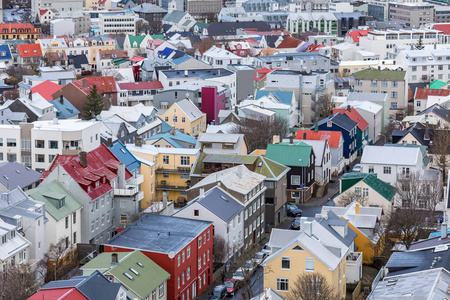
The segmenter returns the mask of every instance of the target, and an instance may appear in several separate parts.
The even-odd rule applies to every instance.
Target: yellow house
[[[179,130],[183,133],[189,134],[193,136],[198,136],[202,132],[206,132],[206,114],[202,113],[192,101],[188,99],[184,99],[180,101],[175,103],[162,115],[162,119],[170,125]]]
[[[46,53],[51,52],[63,52],[67,53],[68,47],[66,40],[64,38],[52,37],[41,37],[40,38],[36,40],[36,43],[40,45],[42,51],[43,57]]]
[[[189,188],[191,167],[197,156],[199,149],[175,148],[163,148],[150,145],[134,146],[136,145],[127,145],[127,149],[138,157],[141,157],[154,164],[151,168],[149,177],[144,175],[145,179],[143,185],[148,187],[150,184],[150,194],[153,201],[161,201],[165,199],[177,203],[183,203],[187,201],[187,189]],[[145,189],[144,195],[148,193]]]
[[[41,28],[35,28],[35,26],[29,23],[1,23],[0,26],[1,39],[6,40],[21,40],[28,39],[33,40],[37,38],[42,35]]]
[[[92,68],[96,68],[96,63],[97,55],[100,50],[102,51],[107,50],[114,50],[115,48],[115,39],[110,38],[108,35],[100,35],[98,36],[94,36],[88,37],[90,48],[90,63]]]
[[[298,277],[304,274],[315,273],[321,274],[336,293],[339,299],[345,299],[346,295],[346,261],[347,255],[350,251],[349,247],[337,242],[335,237],[325,230],[314,230],[315,226],[322,226],[315,221],[309,222],[305,221],[302,225],[305,225],[305,230],[279,250],[269,256],[263,264],[264,270],[264,289],[271,288],[284,297],[288,296]]]

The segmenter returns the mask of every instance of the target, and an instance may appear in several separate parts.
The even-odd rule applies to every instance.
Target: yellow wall
[[[373,258],[375,254],[375,249],[376,245],[363,234],[354,226],[349,222],[348,223],[349,227],[357,233],[357,235],[354,242],[358,249],[357,251],[363,253],[363,264],[369,264],[373,263]]]
[[[44,55],[49,52],[66,52],[67,54],[67,50],[68,48],[57,41],[54,41],[50,44],[48,48],[43,48],[42,44],[41,44],[40,40],[37,40],[36,43],[38,43],[40,45],[43,55]]]
[[[206,113],[200,118],[191,122],[184,112],[180,109],[176,103],[175,103],[162,115],[162,119],[166,121],[170,125],[179,130],[185,133],[193,136],[197,136],[201,132],[206,132]],[[175,115],[177,118],[177,122],[173,122],[173,118]],[[198,124],[198,130],[196,129]],[[184,122],[182,122],[184,117]]]
[[[282,296],[287,296],[290,292],[277,291],[277,278],[285,278],[289,279],[289,290],[293,287],[298,276],[302,275],[306,272],[311,272],[305,270],[305,262],[306,258],[314,258],[314,272],[320,273],[321,275],[325,277],[328,283],[336,293],[339,292],[339,299],[345,299],[346,293],[346,280],[345,276],[346,272],[346,262],[345,257],[334,271],[330,271],[328,267],[313,255],[309,252],[305,250],[301,251],[292,249],[297,245],[303,248],[299,243],[296,243],[283,253],[279,254],[264,267],[264,289],[269,287],[275,290]],[[290,258],[290,270],[282,270],[281,265],[282,257],[286,256]],[[340,270],[341,277],[339,279],[339,269]]]
[[[141,201],[141,210],[143,210],[150,206],[152,202],[156,200],[155,179],[156,178],[155,173],[155,166],[148,166],[147,164],[141,163],[140,172],[144,177],[144,181],[141,184],[141,189],[144,193],[144,197]],[[139,153],[140,156],[143,156],[142,153]]]
[[[113,41],[107,41],[106,40],[105,45],[100,45],[95,42],[91,42],[90,55],[90,64],[92,65],[96,65],[97,63],[97,55],[99,51],[110,50],[114,50],[115,48],[115,42]]]

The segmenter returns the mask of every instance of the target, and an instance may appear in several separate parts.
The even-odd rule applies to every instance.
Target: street
[[[263,275],[263,268],[258,266],[257,270],[252,277],[252,289],[253,295],[254,297],[258,295],[258,293],[262,293],[264,292]],[[232,299],[244,299],[243,294],[247,292],[244,288],[240,288],[236,293]],[[245,299],[248,299],[247,295]]]

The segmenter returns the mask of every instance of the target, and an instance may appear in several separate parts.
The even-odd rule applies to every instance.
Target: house
[[[75,108],[68,100],[61,95],[60,98],[52,101],[48,101],[54,106],[54,110],[56,111],[56,117],[63,120],[66,119],[77,119],[79,114],[80,114],[80,111]]]
[[[123,64],[125,65],[121,67],[128,67],[129,65],[129,59],[128,52],[125,50],[99,50],[97,53],[97,70],[100,71],[107,69],[115,68],[116,65],[120,65]]]
[[[278,163],[289,167],[290,169],[287,175],[287,187],[286,185],[288,201],[295,201],[297,204],[301,198],[302,204],[313,196],[313,185],[315,181],[315,159],[316,155],[313,150],[313,147],[303,142],[295,142],[292,140],[288,143],[269,144],[264,156]]]
[[[68,67],[69,69],[73,69],[75,70],[75,74],[79,75],[88,74],[89,71],[90,73],[90,64],[88,59],[86,55],[84,54],[80,54],[78,55],[68,55]]]
[[[189,31],[194,26],[196,22],[194,18],[188,12],[175,10],[168,13],[164,16],[162,20],[163,28],[166,34],[173,31],[176,32],[185,32]]]
[[[58,66],[63,68],[67,67],[68,61],[67,55],[65,51],[61,52],[45,52],[44,55],[44,61],[47,61],[49,65]],[[55,21],[59,21],[61,20],[57,20]]]
[[[313,149],[315,156],[315,180],[322,186],[326,189],[328,184],[331,179],[331,153],[329,145],[327,140],[300,140],[303,142],[313,147]]]
[[[46,249],[50,249],[50,244],[57,245],[60,240],[65,240],[65,246],[67,250],[64,255],[69,255],[70,259],[74,258],[72,255],[76,256],[77,243],[80,242],[81,232],[81,211],[83,206],[79,200],[58,181],[54,180],[26,192],[32,199],[39,201],[45,204],[46,216],[48,220],[46,224]]]
[[[220,48],[216,46],[213,46],[210,48],[202,54],[201,59],[205,62],[209,63],[213,68],[220,68],[224,66],[227,66],[231,64],[241,64],[243,59],[239,56],[229,51],[224,48]]]
[[[38,65],[43,56],[42,53],[41,48],[39,44],[19,44],[17,45],[17,49],[19,56],[19,58],[17,62],[19,65]]]
[[[248,42],[244,41],[230,41],[226,44],[225,48],[228,52],[229,51],[234,54],[241,57],[245,57],[250,56],[251,47],[250,46]]]
[[[206,132],[206,114],[201,112],[197,107],[190,99],[186,98],[173,104],[167,111],[162,114],[161,118],[171,126],[181,131],[181,133],[185,133],[189,134],[193,136],[197,136],[201,133]]]
[[[419,171],[424,168],[422,154],[419,148],[407,147],[400,147],[395,150],[388,146],[366,146],[361,157],[361,173],[376,173],[379,179],[392,185],[395,185],[398,179],[407,178],[411,173]]]
[[[10,108],[4,106],[0,106],[0,124],[18,125],[21,123],[27,123],[27,119],[29,119],[28,115],[24,112],[14,112],[9,109]]]
[[[146,256],[152,260],[158,262],[159,266],[169,273],[170,277],[167,281],[167,299],[193,299],[202,293],[212,282],[213,272],[212,267],[213,235],[211,222],[151,214],[146,214],[126,229],[120,232],[104,244],[104,250],[109,253],[124,252],[130,252],[138,249]]]
[[[132,174],[125,168],[125,164],[119,161],[107,147],[103,144],[89,152],[82,152],[78,155],[58,155],[48,170],[42,173],[42,184],[44,185],[54,180],[58,180],[64,187],[77,197],[84,207],[81,213],[81,226],[80,243],[101,244],[112,236],[117,228],[128,223],[128,214],[139,212],[139,202],[143,197],[143,193],[139,191],[139,186],[133,181]]]
[[[87,37],[87,38],[89,42],[90,49],[89,50],[89,55],[91,66],[92,69],[95,70],[97,66],[97,55],[96,55],[99,51],[108,50],[114,50],[116,45],[115,44],[115,39],[112,38],[108,35],[104,34],[101,34],[97,36],[91,36]]]
[[[6,45],[0,45],[0,68],[5,69],[13,65],[13,59],[10,47],[8,44],[4,44]]]
[[[117,90],[116,83],[114,77],[108,76],[102,77],[88,77],[72,82],[68,84],[52,95],[53,99],[58,99],[61,95],[67,99],[74,107],[80,111],[82,111],[88,99],[89,94],[91,91],[94,85],[97,87],[97,92],[102,95],[105,109],[107,109],[112,105],[117,105]]]
[[[145,144],[152,145],[156,147],[177,148],[195,148],[197,141],[195,137],[189,134],[186,134],[176,129],[172,129],[168,132],[157,134],[151,136],[145,140]]]
[[[339,217],[348,221],[348,225],[357,235],[354,242],[359,252],[362,252],[363,260],[364,265],[373,263],[375,257],[379,256],[383,246],[384,240],[384,229],[381,222],[382,220],[383,209],[381,207],[363,206],[356,202],[354,202],[345,207],[322,207],[321,215],[327,215],[327,211],[331,211]]]
[[[367,121],[362,117],[356,109],[348,105],[346,109],[333,109],[333,114],[338,113],[347,116],[351,120],[357,123],[356,143],[357,155],[361,155],[363,148],[368,142],[369,125]]]
[[[362,197],[367,203],[366,205],[373,207],[381,207],[385,213],[391,213],[394,208],[398,206],[396,202],[396,188],[390,184],[379,179],[375,173],[355,173],[345,173],[340,179],[340,194],[335,199],[335,204],[342,207],[342,203],[346,202],[346,197],[353,193],[357,197]]]
[[[253,118],[257,120],[260,118],[270,118],[272,121],[276,119],[284,119],[291,128],[298,124],[298,115],[292,110],[290,105],[279,103],[277,99],[271,96],[263,96],[256,100],[250,99],[246,100],[242,100],[239,105],[240,110],[244,113],[246,118]],[[273,111],[273,114],[269,113]]]
[[[83,275],[90,275],[97,270],[103,273],[107,278],[113,282],[120,283],[126,288],[128,299],[140,299],[138,300],[150,299],[158,294],[160,299],[167,300],[167,281],[170,277],[170,274],[140,251],[137,250],[132,252],[102,253],[97,256],[82,267]]]
[[[30,248],[31,244],[21,233],[16,225],[9,224],[1,219],[0,220],[0,234],[2,238],[2,243],[0,246],[0,258],[1,262],[0,265],[2,272],[6,272],[9,267],[18,264],[27,264],[30,256]]]
[[[309,219],[303,216],[300,220],[300,234],[289,241],[285,242],[281,249],[270,255],[262,264],[265,270],[273,270],[270,272],[264,272],[264,289],[270,287],[283,295],[287,295],[295,284],[297,277],[308,272],[317,272],[324,277],[337,295],[337,299],[345,299],[346,293],[346,278],[351,276],[359,280],[362,276],[361,272],[362,258],[361,252],[354,252],[354,241],[357,235],[349,226],[347,220],[341,219],[332,212],[328,212],[327,217],[321,217]],[[279,229],[276,233],[280,234]]]
[[[216,172],[242,164],[246,166],[250,171],[266,176],[265,183],[266,188],[265,197],[265,224],[276,226],[283,222],[286,216],[285,205],[287,200],[286,197],[285,187],[287,178],[287,174],[290,168],[282,165],[261,155],[241,155],[219,154],[208,154],[200,152],[193,164],[190,175],[191,185],[194,185],[210,174]]]
[[[48,25],[51,20],[53,19],[54,13],[55,12],[50,9],[40,9],[39,12],[39,21],[41,24]]]
[[[206,62],[203,61],[195,58],[188,55],[185,55],[185,56],[174,59],[171,61],[172,67],[173,69],[180,70],[201,69],[213,68],[212,67],[212,66]]]
[[[427,127],[426,126],[427,121],[433,128],[444,129],[450,127],[450,123],[447,121],[450,115],[450,111],[446,108],[436,103],[423,110],[419,112],[414,116],[408,116],[403,119],[402,122],[405,128],[409,128],[411,126],[415,124],[419,124],[423,127]]]
[[[219,134],[201,133],[198,137],[196,147],[198,149],[202,149],[203,152],[209,154],[248,154],[248,145],[245,136],[242,134]]]
[[[226,243],[227,250],[224,259],[226,261],[231,260],[234,256],[239,254],[243,247],[244,219],[244,212],[245,208],[243,204],[238,200],[218,186],[215,186],[192,200],[183,208],[177,211],[173,216],[177,217],[208,221],[212,222],[214,227],[214,236],[223,238]]]
[[[255,244],[261,242],[264,238],[266,230],[265,225],[265,205],[264,201],[266,188],[264,184],[265,176],[251,171],[244,165],[238,165],[238,166],[213,173],[209,175],[194,185],[189,190],[189,198],[193,199],[198,196],[204,195],[205,191],[208,191],[216,186],[220,186],[225,191],[239,201],[245,207],[242,221],[243,227],[241,245],[244,251]]]
[[[438,89],[430,88],[416,88],[415,92],[414,93],[414,111],[415,115],[416,115],[420,113],[424,110],[426,110],[432,105],[428,105],[428,99],[430,96],[441,97],[448,97],[450,94],[450,90],[442,87],[445,87],[442,85],[443,86]]]
[[[2,39],[7,40],[11,40],[15,39],[20,40],[24,40],[28,39],[34,40],[41,36],[41,27],[36,27],[30,23],[4,23],[0,25],[0,31],[2,34]]]
[[[130,58],[141,55],[146,52],[146,48],[148,43],[148,40],[151,39],[150,35],[126,35],[123,46],[123,50],[127,51],[128,53],[128,57]],[[147,3],[144,4],[147,5],[151,5],[153,4]]]
[[[0,165],[0,174],[3,174],[0,178],[0,194],[16,188],[18,187],[24,191],[26,191],[35,188],[39,185],[40,181],[40,173],[27,167],[24,165],[17,162],[2,162]]]
[[[161,24],[163,17],[167,14],[167,10],[157,5],[150,3],[141,3],[141,5],[138,5],[131,8],[139,17],[140,18],[145,20],[151,24],[154,22],[156,24]]]
[[[118,88],[118,100],[119,106],[133,106],[137,104],[141,103],[149,107],[153,101],[153,97],[160,92],[163,88],[162,84],[158,81],[142,81],[138,82],[125,82],[117,84]]]
[[[18,232],[27,240],[29,241],[29,249],[27,258],[32,264],[44,258],[44,255],[47,251],[46,236],[47,220],[45,208],[45,204],[39,201],[32,200],[21,188],[16,188],[1,194],[0,211],[0,218],[7,223],[16,227]]]
[[[332,131],[341,131],[344,142],[343,145],[343,155],[345,164],[349,164],[355,160],[357,155],[356,146],[357,127],[358,123],[342,115],[342,114],[337,113],[333,115],[321,120],[317,124],[317,130]],[[310,129],[315,130],[316,126]]]
[[[388,94],[384,93],[362,93],[350,92],[346,100],[345,105],[349,104],[355,107],[359,106],[354,102],[361,103],[368,102],[380,105],[382,107],[381,112],[381,128],[384,129],[388,124],[390,116],[390,104],[389,100],[390,98]]]
[[[283,40],[276,48],[280,53],[286,53],[297,52],[297,49],[305,42],[303,41],[290,36],[285,37]]]
[[[88,300],[100,299],[109,300],[125,299],[126,295],[125,287],[122,284],[111,281],[99,271],[96,271],[89,276],[77,276],[70,278],[72,279],[64,280],[52,281],[41,287],[39,291],[27,300],[36,300],[49,298],[54,299],[69,298],[73,299]]]

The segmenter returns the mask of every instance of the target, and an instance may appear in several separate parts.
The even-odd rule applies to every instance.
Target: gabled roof
[[[18,52],[20,57],[41,57],[42,55],[42,53],[41,48],[39,44],[18,44],[17,47]]]
[[[268,96],[270,94],[277,99],[280,103],[288,105],[291,105],[292,98],[293,96],[293,92],[291,91],[286,91],[278,90],[272,91],[262,90],[258,90],[256,93],[255,99],[258,99],[264,96]]]
[[[115,78],[112,76],[106,76],[102,77],[87,77],[73,82],[68,84],[72,84],[75,86],[88,96],[93,86],[94,84],[95,86],[96,84],[98,93],[102,94],[103,93],[113,93],[117,92]]]
[[[40,300],[44,299],[61,300],[91,300],[87,298],[75,288],[56,288],[58,289],[41,290],[36,293],[26,300]]]
[[[303,41],[292,37],[291,36],[287,36],[287,37],[283,39],[283,41],[275,48],[280,49],[292,48],[296,48],[300,45],[299,44],[303,43]]]
[[[147,35],[129,35],[128,37],[131,49],[132,48],[139,48],[144,40],[146,36]],[[136,42],[136,46],[134,45]],[[142,45],[145,46],[147,45]]]
[[[68,55],[68,59],[69,63],[73,63],[73,64],[77,69],[82,68],[82,65],[88,65],[89,63],[89,62],[86,55],[84,54],[81,54],[77,55]]]
[[[80,114],[79,110],[73,106],[73,104],[63,97],[62,96],[62,100],[60,96],[60,98],[52,101],[48,101],[55,107],[56,113],[56,117],[59,119],[68,119],[72,117],[76,116]]]
[[[78,210],[82,208],[82,204],[78,201],[76,197],[60,183],[56,180],[55,180],[45,185],[41,185],[36,188],[29,190],[26,192],[29,196],[35,200],[45,203],[46,212],[50,215],[57,221],[58,221]],[[64,204],[61,208],[58,204],[58,201],[64,198]]]
[[[436,89],[428,88],[430,89],[424,88],[417,88],[415,94],[414,99],[427,100],[429,96],[449,96],[450,94],[450,90],[448,89]]]
[[[142,81],[140,82],[120,83],[118,83],[119,89],[122,90],[136,90],[159,89],[163,89],[163,87],[160,81],[153,81],[145,82],[147,81]]]
[[[301,140],[305,139],[304,138],[304,134],[306,134],[306,140],[328,140],[330,148],[337,148],[339,147],[339,143],[341,139],[342,133],[339,131],[326,131],[320,130],[316,131],[312,130],[307,130],[299,129],[301,130],[297,130],[296,137],[296,139]]]
[[[165,13],[168,11],[161,7],[154,4],[148,3],[143,3],[140,5],[138,5],[132,8],[131,9],[135,12],[147,14],[156,13]]]
[[[371,31],[370,29],[368,30],[353,30],[345,35],[351,37],[355,43],[358,43],[361,36],[367,36],[369,31]]]
[[[254,79],[259,82],[265,78],[266,78],[267,74],[268,74],[274,70],[265,67],[261,69],[257,69],[255,74],[251,77]],[[258,90],[257,93],[261,91],[259,90]]]
[[[445,35],[449,35],[450,33],[450,24],[448,23],[444,24],[435,24],[433,25],[434,29],[442,31]]]
[[[442,88],[447,86],[449,83],[442,81],[436,79],[436,80],[430,83],[429,86],[430,89],[442,89]]]
[[[181,20],[186,14],[186,12],[180,11],[173,11],[169,13],[168,13],[163,17],[162,21],[177,23],[181,21]]]
[[[372,68],[369,68],[353,73],[353,77],[356,79],[377,80],[382,80],[401,81],[405,79],[406,71],[388,70],[380,70]]]
[[[108,147],[113,154],[123,163],[124,163],[127,169],[131,172],[140,167],[140,163],[130,151],[118,140],[118,141],[113,144],[113,145]]]
[[[363,131],[369,126],[368,122],[363,118],[355,108],[351,107],[350,106],[350,110],[348,109],[333,109],[333,114],[338,113],[345,115],[349,118],[357,123],[359,125],[357,125],[360,130]]]
[[[0,45],[0,60],[3,59],[11,59],[12,57],[12,56],[9,45],[5,44],[7,45]],[[1,24],[0,26],[1,28]]]
[[[16,187],[25,188],[30,185],[34,183],[39,182],[40,178],[40,173],[17,162],[4,162],[0,164],[0,184],[1,184],[10,190],[16,188]]]
[[[339,113],[335,113],[335,114],[319,121],[317,126],[320,126],[324,124],[327,124],[328,120],[340,127],[347,131],[351,131],[352,129],[358,125],[358,123],[346,117]],[[312,130],[315,128],[313,127],[310,129]]]
[[[184,148],[179,142],[187,143],[192,145],[195,146],[197,142],[196,138],[190,135],[183,133],[180,131],[176,129],[173,133],[171,132],[165,132],[153,135],[146,139],[150,141],[162,139],[166,141],[171,144],[174,148]]]
[[[117,50],[113,49],[111,50],[99,50],[99,55],[100,59],[108,59],[125,58],[129,59],[128,55],[128,52],[125,50]]]
[[[437,116],[445,120],[448,120],[450,117],[450,110],[447,109],[443,107],[438,104],[435,104],[431,106],[417,114],[418,115],[425,115],[430,113],[434,113]]]
[[[417,164],[418,160],[422,161],[422,156],[420,148],[406,147],[399,147],[393,151],[392,147],[386,146],[378,146],[366,145],[363,154],[361,158],[361,164],[373,164],[396,165],[408,165],[413,166]]]
[[[301,142],[294,142],[294,144],[285,143],[271,144],[268,145],[265,156],[270,159],[279,163],[283,165],[289,166],[304,167],[308,166],[312,150],[312,146],[300,141]]]
[[[353,181],[354,183],[353,185],[360,181],[362,181],[372,188],[384,198],[389,201],[392,201],[396,193],[396,188],[389,184],[377,178],[377,174],[373,173],[362,173],[353,172],[349,173],[345,173],[340,179],[342,181]],[[343,192],[352,186],[350,186],[346,186],[346,188],[341,191]]]
[[[190,121],[194,121],[198,119],[203,117],[205,114],[199,110],[197,106],[189,99],[184,99],[173,104],[177,106],[184,112],[186,116]]]

